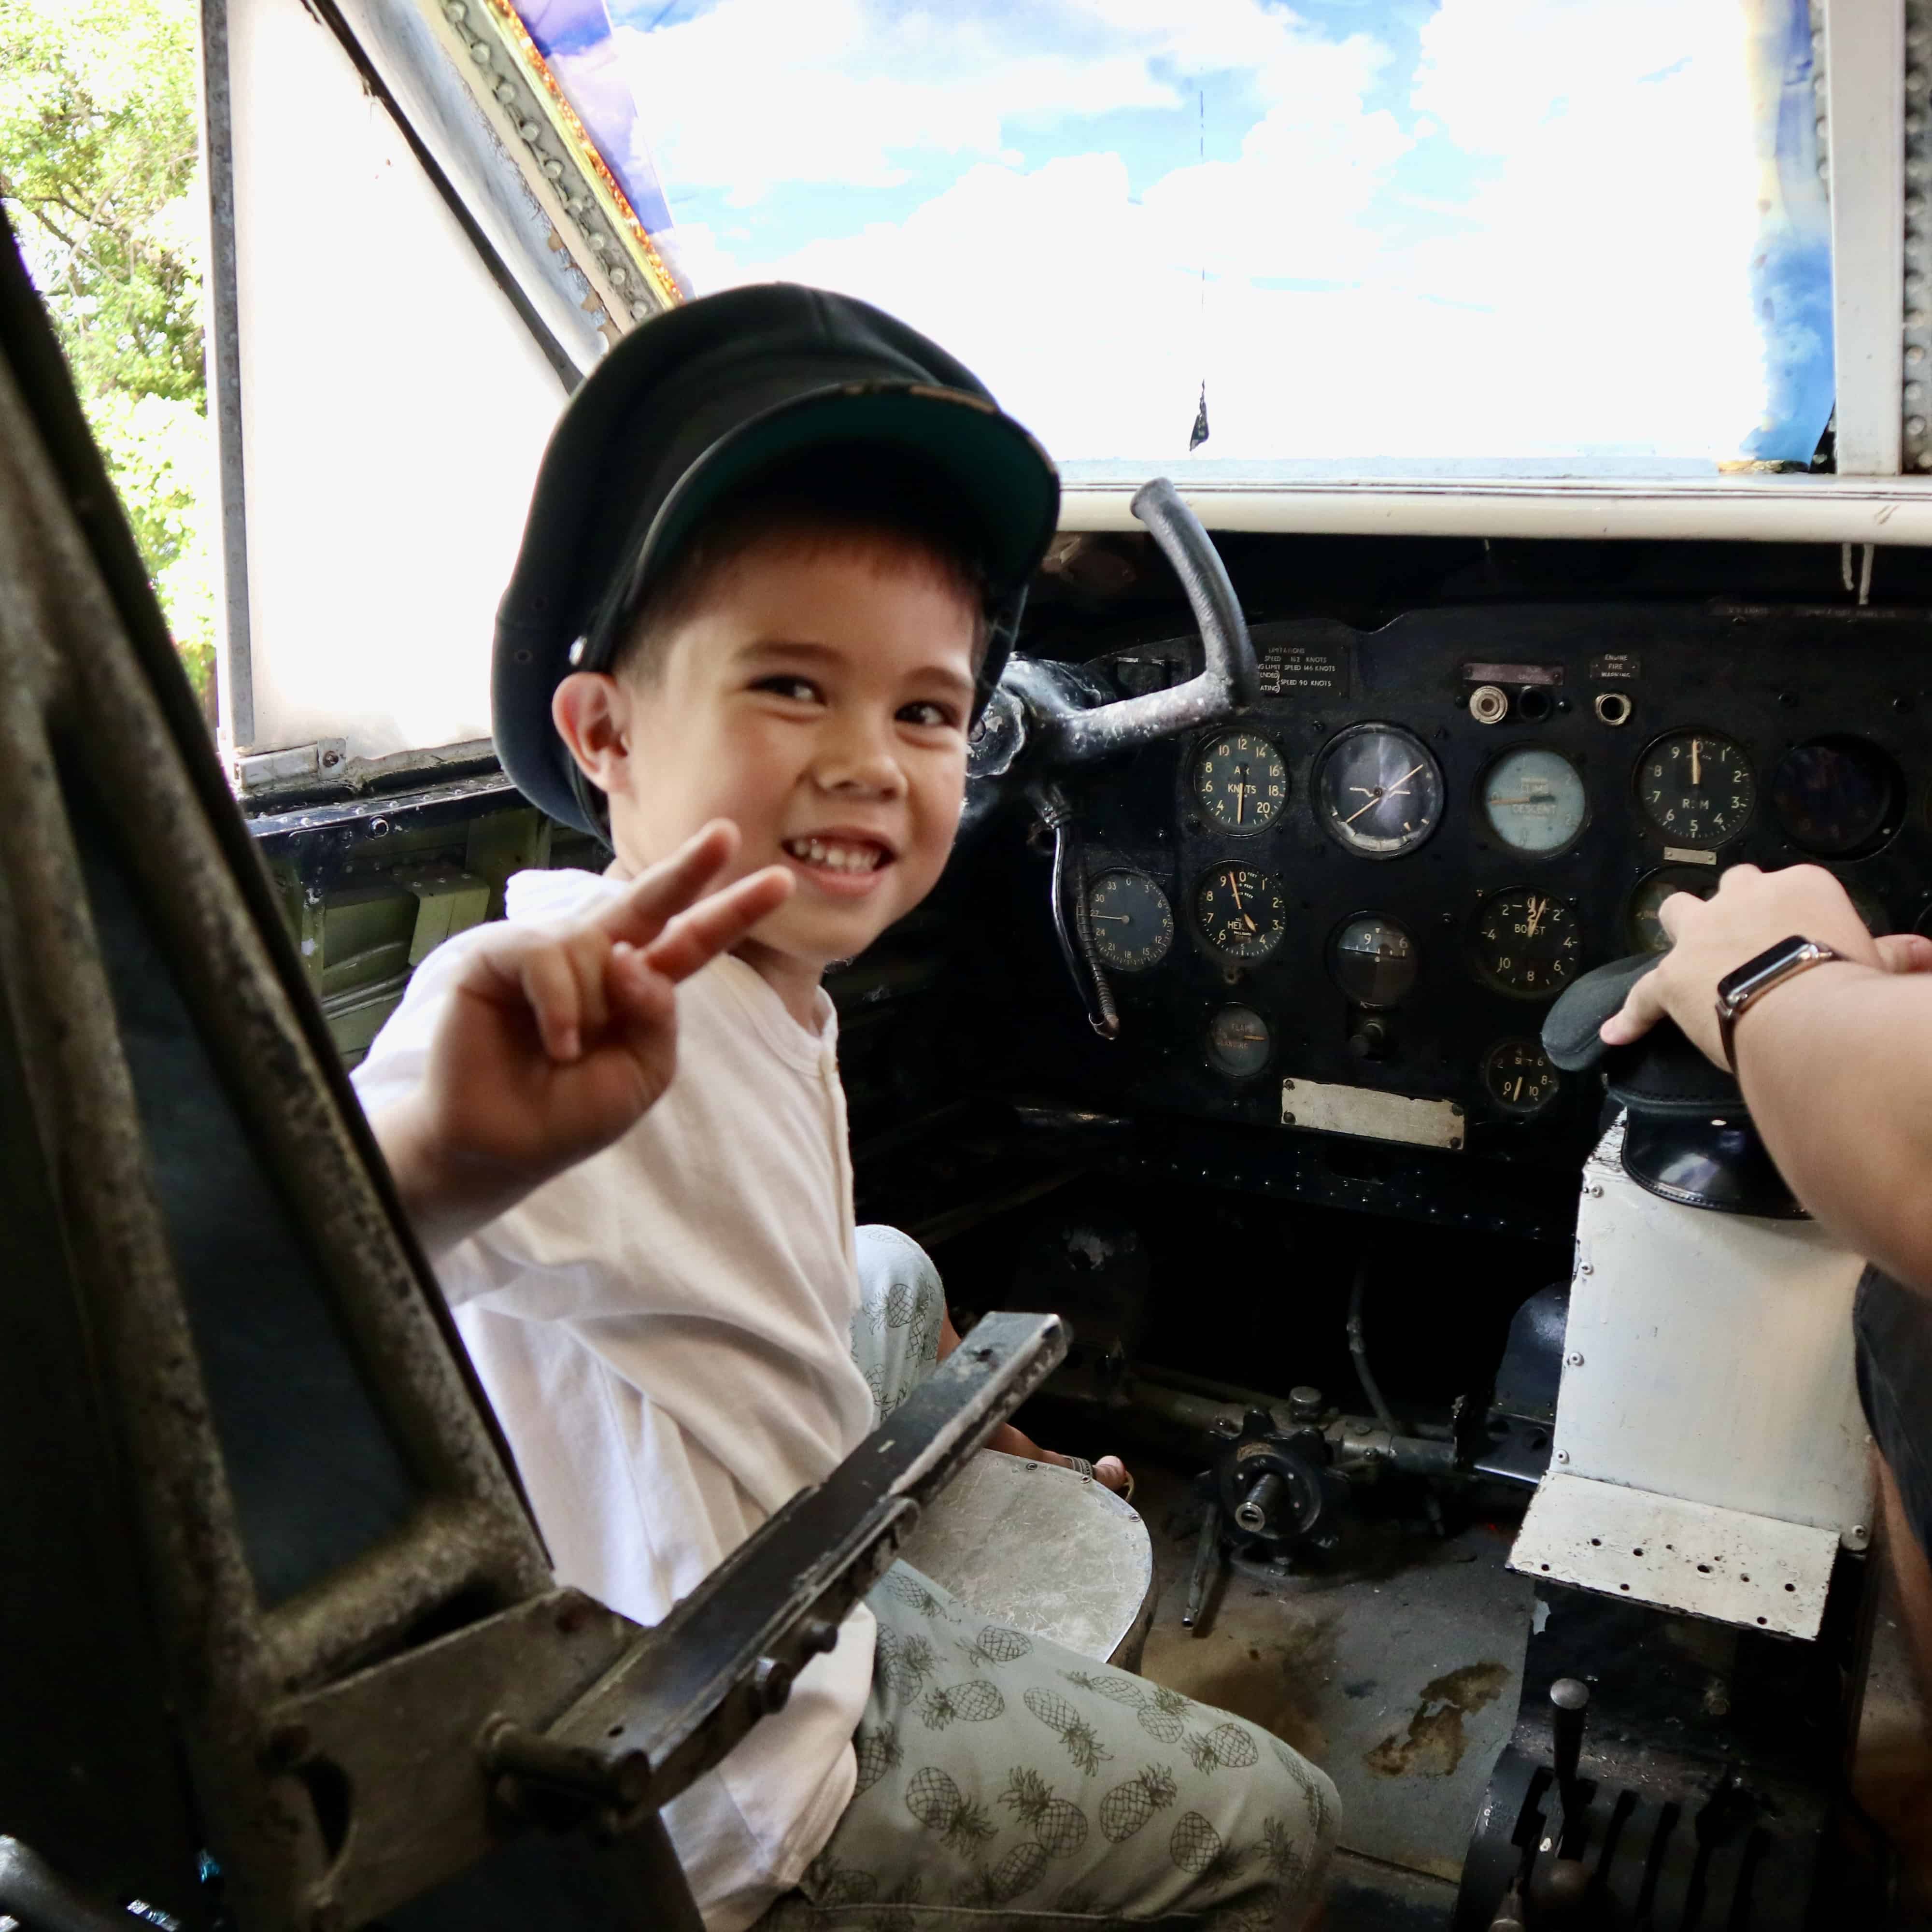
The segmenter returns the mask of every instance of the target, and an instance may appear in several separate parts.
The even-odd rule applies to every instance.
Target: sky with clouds
[[[1262,466],[1270,460],[1396,458],[1808,456],[1830,407],[1828,268],[1810,114],[1805,0],[539,0],[523,10],[566,87],[696,292],[778,277],[842,289],[878,302],[944,340],[1066,463]],[[1204,382],[1211,435],[1192,458],[1188,440]]]

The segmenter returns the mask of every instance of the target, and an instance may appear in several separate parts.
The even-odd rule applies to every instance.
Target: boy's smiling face
[[[710,818],[731,818],[742,836],[730,878],[783,863],[797,881],[793,896],[738,950],[804,1019],[824,968],[860,952],[931,891],[949,856],[963,800],[979,622],[973,606],[922,556],[889,539],[822,541],[780,535],[746,549],[722,567],[640,662],[616,675],[575,673],[559,686],[552,712],[579,764],[607,794],[618,868],[631,874],[667,855]]]

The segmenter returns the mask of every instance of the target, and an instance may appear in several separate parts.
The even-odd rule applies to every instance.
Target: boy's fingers
[[[579,980],[564,949],[554,944],[534,948],[518,962],[518,981],[532,1015],[545,1052],[554,1060],[571,1063],[580,1056],[582,1042],[582,1016]]]
[[[783,867],[772,866],[702,900],[674,920],[644,953],[647,965],[674,982],[683,980],[736,943],[790,896],[794,882]]]
[[[670,920],[700,898],[734,855],[740,842],[736,826],[727,820],[715,820],[708,824],[670,856],[640,874],[621,900],[598,916],[595,923],[608,938],[638,945],[648,944]]]

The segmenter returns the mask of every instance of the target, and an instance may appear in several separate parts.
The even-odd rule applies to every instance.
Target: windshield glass
[[[1660,473],[1741,459],[1808,461],[1831,411],[1829,259],[1806,0],[947,0],[943,7],[844,0],[572,0],[524,9],[533,32],[613,160],[670,222],[669,245],[694,291],[779,277],[838,287],[878,302],[933,334],[974,366],[1078,479],[1174,469],[1250,477],[1436,472]]]

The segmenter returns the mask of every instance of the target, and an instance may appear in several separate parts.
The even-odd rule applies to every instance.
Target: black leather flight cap
[[[790,284],[763,284],[700,298],[651,320],[622,338],[573,397],[546,448],[514,574],[497,611],[492,676],[493,730],[503,768],[525,795],[554,818],[596,833],[549,708],[556,686],[572,668],[602,668],[645,590],[713,506],[772,464],[824,446],[864,443],[931,466],[957,504],[988,586],[989,639],[977,698],[982,706],[1002,670],[1026,586],[1053,536],[1060,490],[1052,460],[963,364],[919,333],[873,307],[850,297]]]
[[[1622,1159],[1625,1170],[1640,1186],[1680,1204],[1766,1217],[1801,1218],[1804,1214],[1762,1144],[1736,1078],[1712,1063],[1672,1020],[1662,1020],[1631,1046],[1610,1048],[1601,1040],[1599,1028],[1622,1004],[1634,984],[1659,963],[1659,956],[1645,953],[1612,962],[1581,976],[1557,1000],[1546,1018],[1542,1038],[1546,1054],[1562,1071],[1576,1072],[1601,1064],[1610,1100],[1628,1109]]]
[[[1632,1046],[1610,1048],[1600,1038],[1600,1025],[1622,1006],[1633,986],[1659,963],[1659,956],[1642,954],[1610,962],[1582,976],[1562,994],[1546,1017],[1542,1036],[1545,1053],[1560,1070],[1576,1072],[1601,1064],[1611,1098],[1650,1114],[1709,1115],[1714,1112],[1743,1118],[1745,1111],[1741,1090],[1732,1075],[1714,1066],[1672,1022],[1664,1019]]]

